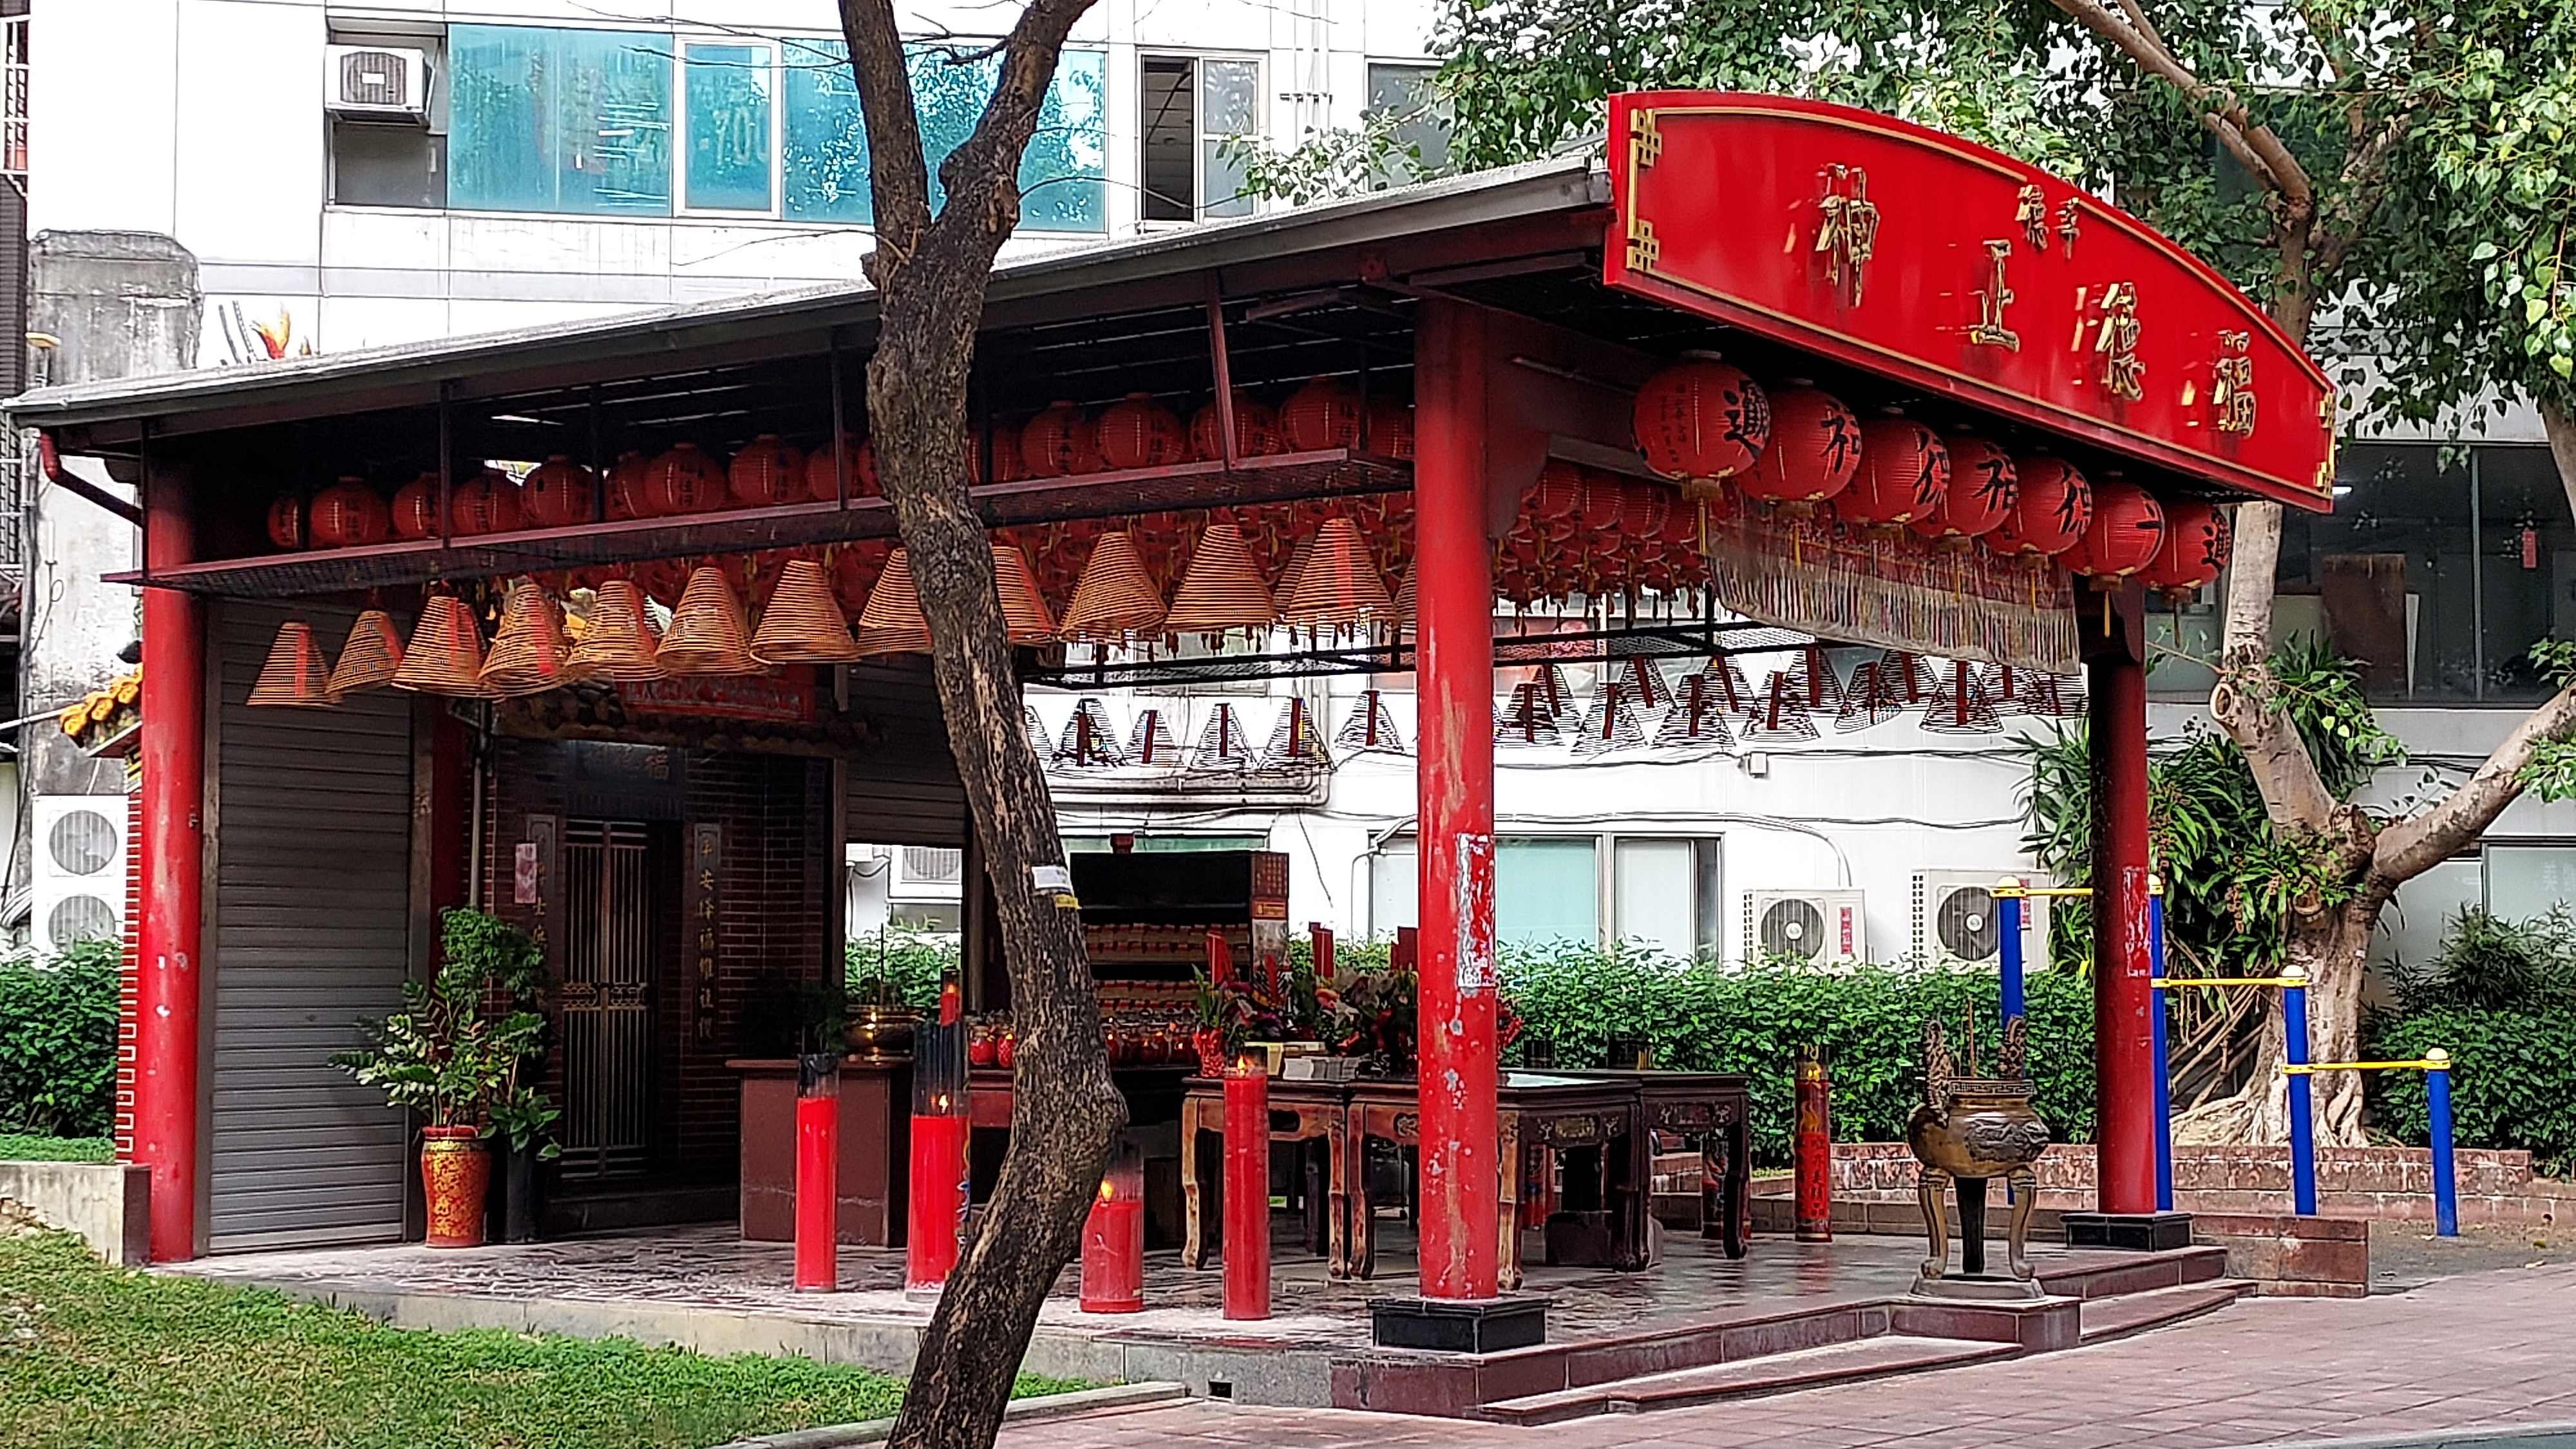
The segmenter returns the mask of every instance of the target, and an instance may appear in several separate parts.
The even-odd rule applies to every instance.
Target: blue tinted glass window
[[[566,213],[667,215],[671,212],[671,40],[663,34],[507,26],[450,26],[450,205],[462,209]]]
[[[688,207],[769,212],[772,204],[772,80],[768,47],[742,45],[691,45],[685,50],[684,93],[687,156],[685,197]]]
[[[864,121],[841,41],[799,40],[785,45],[784,213],[790,220],[872,222]],[[1105,232],[1105,53],[1068,49],[1063,55],[1021,167],[1024,229]],[[954,62],[944,50],[925,46],[911,51],[909,68],[935,207],[945,201],[936,168],[972,133],[995,84],[997,58]]]

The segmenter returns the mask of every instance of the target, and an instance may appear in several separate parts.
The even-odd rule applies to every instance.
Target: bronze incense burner
[[[1907,1143],[1920,1164],[1918,1195],[1930,1248],[1913,1291],[1937,1293],[1953,1288],[1969,1296],[2040,1297],[2026,1250],[2028,1225],[2037,1192],[2032,1164],[2050,1142],[2050,1129],[2031,1106],[2032,1085],[2026,1073],[2023,1019],[2008,1020],[1994,1077],[1980,1073],[1973,1027],[1965,1033],[1967,1060],[1964,1072],[1953,1058],[1937,1019],[1924,1023],[1924,1100],[1910,1114]],[[1984,1207],[1988,1179],[2003,1177],[2011,1190],[2011,1214],[2007,1236],[2008,1279],[1990,1278],[1984,1271]],[[1962,1279],[1949,1280],[1946,1189],[1955,1181],[1959,1203]]]

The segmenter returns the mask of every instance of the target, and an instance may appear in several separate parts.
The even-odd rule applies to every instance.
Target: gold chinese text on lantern
[[[2210,400],[2216,426],[2221,431],[2250,436],[2255,429],[2257,400],[2253,391],[2253,361],[2249,354],[2250,332],[2238,330],[2219,332],[2220,354],[2212,363],[2213,384]]]
[[[2041,186],[2034,182],[2025,184],[2019,189],[2014,220],[2034,251],[2045,252],[2049,242],[2048,211]]]
[[[1878,208],[1866,198],[1867,179],[1864,169],[1834,163],[1821,172],[1824,193],[1819,203],[1822,220],[1813,249],[1826,258],[1827,278],[1844,294],[1845,305],[1857,306],[1862,299],[1864,270],[1874,251],[1880,220]]]
[[[1968,330],[1971,343],[2018,351],[2020,343],[2016,333],[2004,325],[2004,309],[2014,301],[2015,295],[2007,283],[2006,270],[2011,251],[2010,239],[1988,239],[1984,243],[1990,262],[1991,275],[1989,285],[1976,291],[1979,307],[1979,321]]]
[[[2125,281],[2111,284],[2099,296],[2099,317],[2085,318],[2085,289],[2079,289],[2077,298],[2078,328],[2074,344],[2077,351],[2091,350],[2100,360],[2100,381],[2109,395],[2134,402],[2142,397],[2146,364],[2136,354],[2142,326],[2137,314],[2135,283]],[[2085,346],[2084,330],[2089,325],[2094,331],[2089,350]]]

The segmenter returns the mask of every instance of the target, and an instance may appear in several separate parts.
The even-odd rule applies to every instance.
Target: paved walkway
[[[1418,1445],[1428,1449],[1590,1449],[1643,1444],[1665,1449],[1792,1445],[1799,1449],[1850,1449],[1903,1443],[1905,1449],[2188,1449],[2522,1424],[2576,1424],[2576,1264],[2554,1264],[2453,1276],[2409,1292],[2348,1301],[2253,1299],[2201,1320],[2131,1339],[2039,1357],[1694,1409],[1602,1417],[1531,1430],[1421,1418],[1193,1403],[1006,1430],[999,1449],[1327,1449]]]

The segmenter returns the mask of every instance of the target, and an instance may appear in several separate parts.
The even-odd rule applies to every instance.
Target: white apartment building
[[[248,365],[274,348],[336,352],[852,279],[869,244],[865,144],[831,6],[822,0],[639,4],[631,0],[493,0],[496,8],[425,0],[34,0],[29,234],[126,231],[170,236],[196,258],[198,320],[173,363]],[[1563,739],[1500,748],[1500,925],[1506,939],[1643,939],[1672,950],[1741,958],[1811,911],[1830,955],[1991,954],[1991,924],[1971,896],[1942,911],[1951,891],[2031,867],[2020,848],[2021,716],[1995,734],[1936,733],[1911,718],[1794,741],[1658,747],[1651,711],[1637,740],[1598,751]],[[2543,690],[2520,656],[2537,637],[2576,637],[2576,530],[2532,418],[2517,412],[2443,468],[2437,439],[2393,438],[2347,448],[2333,517],[2292,520],[2282,556],[2282,623],[2369,659],[2370,688],[2419,760],[2385,779],[2390,800],[2414,793],[2423,768],[2461,775]],[[1074,31],[1024,178],[1030,189],[1016,252],[1073,246],[1250,210],[1223,142],[1247,134],[1280,143],[1405,102],[1430,67],[1431,0],[1103,0]],[[1098,692],[1108,738],[1168,730],[1180,767],[1070,762],[1056,773],[1065,833],[1082,845],[1135,834],[1141,848],[1265,846],[1292,858],[1296,915],[1365,935],[1412,923],[1410,679],[1352,675],[1273,686],[1271,694]],[[2482,846],[2404,892],[2385,949],[2421,955],[2462,902],[2525,915],[2576,895],[2576,808],[2521,802]],[[971,48],[1016,8],[960,3],[918,6],[917,96],[935,154],[971,125],[990,71],[948,62],[940,36]],[[916,849],[869,858],[853,877],[853,922],[939,922],[956,865]],[[2209,676],[2180,657],[2155,675],[2159,734],[2190,728]],[[1292,700],[1328,743],[1329,768],[1260,769]],[[92,531],[44,586],[65,597],[93,589],[120,542]],[[95,628],[42,642],[68,658],[105,661],[130,634],[117,608],[89,609]],[[2166,620],[2167,642],[2205,656],[2216,617],[2206,601]],[[1063,739],[1082,694],[1042,692],[1031,703],[1048,741]],[[1569,730],[1597,709],[1599,668],[1572,667]],[[1343,738],[1381,706],[1396,749]],[[39,516],[90,505],[39,495]],[[1230,763],[1235,729],[1254,766]]]

